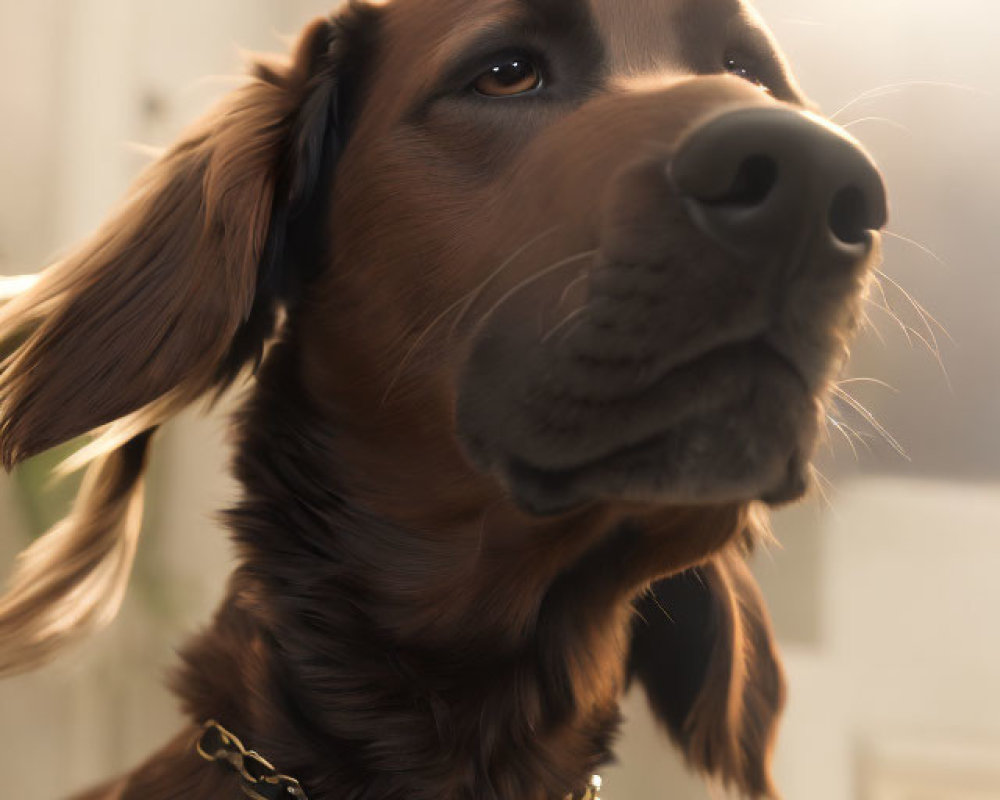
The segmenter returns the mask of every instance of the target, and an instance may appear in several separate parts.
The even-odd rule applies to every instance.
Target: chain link
[[[238,774],[242,781],[241,788],[246,795],[253,800],[309,800],[298,781],[288,776],[280,774],[273,765],[255,751],[246,749],[240,739],[213,720],[206,723],[196,745],[197,754],[206,761],[226,764]],[[597,775],[593,775],[583,795],[568,795],[566,800],[601,800],[602,778]]]
[[[241,789],[251,800],[309,800],[298,781],[288,776],[280,774],[273,765],[255,751],[246,749],[240,739],[213,720],[206,723],[196,745],[198,755],[207,761],[228,764],[242,779]]]

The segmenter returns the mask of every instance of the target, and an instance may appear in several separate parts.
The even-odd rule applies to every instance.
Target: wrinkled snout
[[[821,258],[841,254],[852,259],[869,243],[869,231],[883,228],[888,218],[886,194],[880,174],[868,155],[842,131],[809,113],[777,107],[743,109],[720,114],[692,130],[680,145],[671,166],[671,178],[695,225],[719,244],[740,257],[750,252],[757,256],[769,250],[785,251],[809,237]]]

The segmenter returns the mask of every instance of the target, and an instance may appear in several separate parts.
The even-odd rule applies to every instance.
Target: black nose
[[[885,186],[871,158],[846,134],[814,115],[785,108],[749,108],[722,114],[690,132],[681,143],[670,170],[676,190],[687,200],[689,213],[699,228],[728,248],[744,253],[750,249],[775,251],[795,248],[804,237],[824,234],[817,245],[853,257],[869,248],[869,231],[884,227],[888,214]]]

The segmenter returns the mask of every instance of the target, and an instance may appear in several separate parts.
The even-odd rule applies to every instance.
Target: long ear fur
[[[111,621],[119,607],[129,575],[140,524],[142,472],[153,429],[202,395],[220,392],[259,357],[266,337],[273,333],[277,309],[295,284],[286,257],[288,232],[303,215],[313,215],[326,196],[316,188],[335,158],[338,87],[335,71],[342,38],[337,20],[318,20],[306,30],[289,62],[258,65],[251,80],[198,124],[140,178],[122,208],[85,245],[0,309],[0,459],[8,469],[23,459],[91,431],[100,434],[76,462],[94,460],[72,514],[21,556],[9,593],[0,600],[0,675],[40,665],[66,644]]]
[[[771,775],[771,758],[779,715],[784,705],[785,689],[783,673],[764,601],[746,563],[743,547],[734,545],[700,568],[656,583],[637,603],[630,660],[630,675],[641,680],[652,710],[684,752],[689,765],[750,797],[779,797]]]
[[[0,601],[0,676],[41,665],[62,646],[92,630],[103,627],[112,621],[123,599],[139,535],[143,507],[142,478],[152,432],[146,433],[101,458],[89,469],[71,514],[21,554],[19,568],[6,595]]]

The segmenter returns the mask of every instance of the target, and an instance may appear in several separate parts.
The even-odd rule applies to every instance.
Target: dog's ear
[[[764,600],[746,563],[743,547],[733,545],[704,565],[683,574],[657,582],[637,601],[629,666],[630,678],[640,680],[653,712],[683,752],[690,766],[752,798],[778,796],[771,774],[771,759],[778,721],[785,699],[784,678]]]
[[[246,366],[254,364],[275,327],[278,312],[304,273],[317,267],[297,257],[316,248],[296,242],[296,236],[317,236],[340,141],[341,63],[347,36],[343,17],[310,24],[287,61],[258,64],[247,84],[232,93],[140,177],[124,204],[88,243],[43,274],[37,284],[0,306],[0,414],[0,458],[7,469],[30,456],[92,431],[100,434],[77,461],[94,461],[71,516],[22,555],[10,590],[0,601],[0,675],[43,663],[64,644],[109,621],[117,611],[128,578],[141,518],[141,476],[151,434],[163,421],[202,396],[217,396]]]

